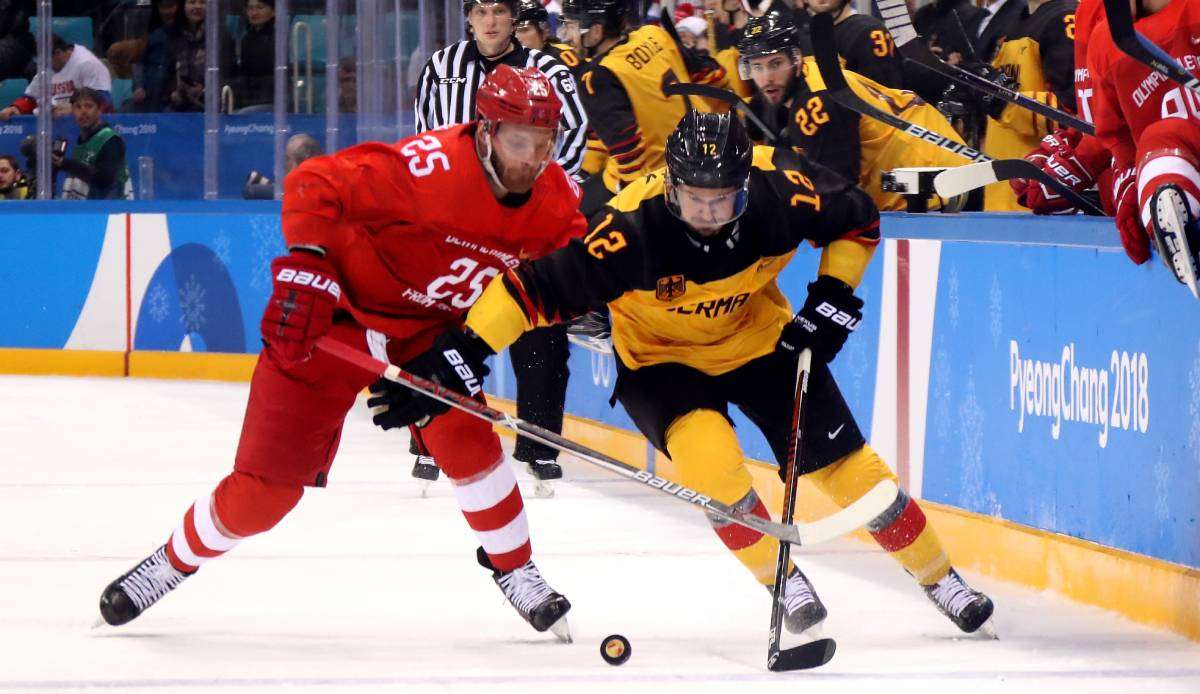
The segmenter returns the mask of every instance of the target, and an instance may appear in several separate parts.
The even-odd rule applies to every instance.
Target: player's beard
[[[493,151],[492,158],[492,164],[501,185],[509,192],[520,194],[530,192],[538,176],[544,168],[543,164],[534,165],[527,162],[518,162],[510,165],[504,162],[500,156]]]

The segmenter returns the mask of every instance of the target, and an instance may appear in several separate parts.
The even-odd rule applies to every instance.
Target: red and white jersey
[[[1091,74],[1088,69],[1087,60],[1088,49],[1092,32],[1098,24],[1105,21],[1106,16],[1103,0],[1080,0],[1075,10],[1074,31],[1074,83],[1076,94],[1077,113],[1084,120],[1094,123],[1093,109],[1094,91]]]
[[[65,66],[51,76],[51,105],[67,105],[76,90],[85,87],[109,94],[112,89],[111,76],[106,66],[86,47],[76,44]],[[34,112],[40,88],[41,74],[35,76],[26,89],[22,98],[13,103],[25,113]]]
[[[1136,143],[1144,129],[1152,123],[1166,119],[1177,119],[1191,127],[1200,127],[1200,97],[1123,53],[1113,43],[1106,20],[1095,27],[1088,51],[1088,71],[1101,79],[1094,80],[1095,97],[1093,104],[1097,136],[1113,154],[1118,168],[1135,165]],[[1200,74],[1200,0],[1174,0],[1163,9],[1136,22],[1136,29],[1171,56],[1193,74]]]
[[[282,210],[283,234],[288,245],[317,245],[326,249],[328,259],[339,273],[343,291],[341,303],[361,324],[404,342],[405,359],[425,349],[436,335],[462,320],[489,281],[525,259],[538,258],[586,232],[586,220],[578,210],[580,189],[557,163],[551,162],[536,181],[528,200],[517,206],[505,205],[492,194],[474,145],[475,123],[418,134],[393,144],[365,143],[335,154],[307,160],[286,178]]]

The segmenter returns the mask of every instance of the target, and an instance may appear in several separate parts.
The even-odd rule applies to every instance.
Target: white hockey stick
[[[403,370],[326,336],[319,339],[317,345],[320,349],[349,363],[405,386],[422,394],[496,425],[502,426],[594,465],[615,473],[689,504],[697,506],[716,517],[744,526],[792,544],[805,545],[829,541],[860,528],[883,512],[895,499],[900,489],[890,480],[882,481],[861,498],[843,509],[815,522],[789,524],[777,523],[743,512],[700,493],[567,439],[559,435],[490,407],[482,402],[443,387],[439,384]]]

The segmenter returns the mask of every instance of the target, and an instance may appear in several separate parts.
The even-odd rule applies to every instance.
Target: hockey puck
[[[625,663],[631,655],[632,650],[629,641],[623,636],[616,633],[605,638],[602,642],[600,650],[601,655],[605,662],[613,666],[619,666]]]

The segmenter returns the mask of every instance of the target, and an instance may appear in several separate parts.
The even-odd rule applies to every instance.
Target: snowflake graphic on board
[[[932,368],[932,378],[933,384],[931,390],[934,407],[933,419],[936,437],[940,440],[947,440],[950,435],[950,428],[949,394],[951,373],[949,356],[944,348],[939,347],[934,357]]]
[[[1196,356],[1189,371],[1190,400],[1189,405],[1189,411],[1191,426],[1189,434],[1189,446],[1195,459],[1197,474],[1200,478],[1200,342],[1198,342]]]
[[[959,281],[956,265],[951,265],[950,270],[950,275],[948,279],[948,296],[947,300],[948,314],[951,329],[956,329],[959,317]]]
[[[990,324],[989,326],[994,348],[998,345],[1002,330],[1003,306],[1002,302],[1003,296],[998,274],[994,274],[989,299]]]
[[[962,501],[966,508],[1000,517],[1000,506],[994,492],[985,492],[983,450],[984,428],[984,413],[978,402],[972,364],[968,368],[968,372],[964,396],[958,410],[960,428],[960,442],[962,463],[963,487]]]
[[[156,323],[160,323],[166,318],[169,313],[168,292],[162,285],[156,283],[151,287],[147,301],[147,310],[150,316]]]
[[[212,241],[211,248],[214,253],[214,262],[229,268],[232,258],[232,243],[230,238],[223,229]]]
[[[186,283],[179,289],[180,321],[187,333],[199,332],[201,328],[206,322],[206,314],[207,308],[205,303],[206,291],[202,285],[196,280],[195,275],[191,275]]]
[[[270,269],[270,265],[274,258],[280,255],[285,251],[278,217],[256,216],[250,218],[251,235],[254,251],[254,264],[251,274],[251,286],[258,290],[266,290],[270,288],[272,283]]]

